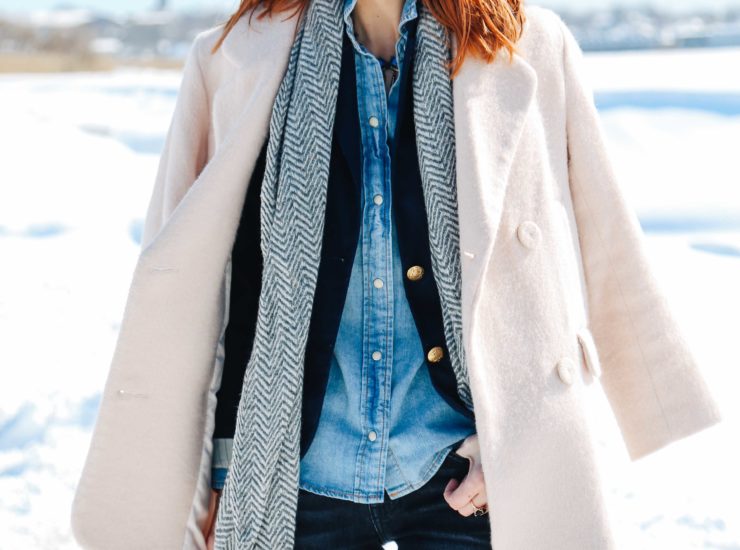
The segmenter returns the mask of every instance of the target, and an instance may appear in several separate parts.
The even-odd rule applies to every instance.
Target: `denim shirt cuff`
[[[221,490],[223,489],[228,471],[228,469],[224,468],[212,468],[211,473],[211,488],[214,490]]]

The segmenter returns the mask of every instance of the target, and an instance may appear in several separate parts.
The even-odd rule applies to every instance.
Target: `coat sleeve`
[[[671,443],[715,424],[721,420],[720,413],[700,371],[697,361],[666,299],[649,262],[642,231],[635,211],[628,205],[618,182],[593,97],[592,87],[583,70],[583,52],[567,25],[560,19],[564,43],[563,48],[569,185],[575,214],[587,291],[589,326],[602,368],[600,381],[616,418],[630,457],[634,461]]]
[[[184,435],[165,440],[162,428],[167,426],[157,421],[143,422],[146,415],[159,413],[174,397],[165,390],[163,373],[147,378],[143,374],[145,368],[154,367],[167,356],[158,350],[157,339],[173,337],[165,327],[156,324],[142,325],[141,321],[167,302],[144,305],[144,301],[151,298],[158,285],[150,285],[146,291],[136,285],[141,268],[139,262],[135,271],[128,296],[123,321],[107,378],[85,463],[77,485],[71,511],[71,529],[77,543],[84,548],[143,548],[146,540],[151,548],[176,548],[172,541],[180,538],[185,502],[190,487],[182,475],[189,472],[191,456],[178,456],[175,452],[191,451],[194,429]],[[186,58],[175,107],[166,138],[142,231],[141,245],[143,254],[191,187],[206,161],[210,127],[208,102],[199,62],[199,52],[207,53],[207,44],[196,38]],[[192,391],[206,376],[186,372],[187,382],[180,381],[184,402],[193,403],[193,415],[201,397]],[[165,474],[169,486],[166,494],[152,495],[136,489],[138,485],[151,483],[152,479]],[[156,451],[176,461],[166,473],[147,464],[148,453]],[[157,526],[148,524],[146,518],[159,513]],[[186,413],[182,417],[182,422],[195,422]],[[153,317],[159,320],[170,318],[157,313]],[[146,327],[155,328],[156,333],[146,333]],[[158,459],[155,466],[162,466],[164,459]],[[168,498],[184,500],[166,502]],[[162,367],[163,372],[174,369]]]
[[[199,53],[200,40],[196,38],[186,58],[174,111],[160,157],[157,173],[145,217],[141,237],[141,250],[149,245],[194,182],[206,163],[208,158],[209,114],[210,110],[209,101],[204,82]]]

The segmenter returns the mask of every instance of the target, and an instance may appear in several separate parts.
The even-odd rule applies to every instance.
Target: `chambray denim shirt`
[[[313,493],[367,504],[383,502],[385,491],[392,498],[398,498],[420,487],[430,479],[457,442],[475,432],[474,421],[453,409],[433,387],[420,338],[405,294],[403,273],[391,205],[391,154],[388,142],[395,131],[399,92],[399,78],[386,93],[380,60],[355,39],[351,14],[357,0],[344,0],[345,27],[355,49],[356,78],[362,149],[362,212],[361,231],[330,367],[328,382],[317,429],[311,444],[300,464],[300,487]],[[212,486],[221,489],[226,476],[232,440],[215,439]],[[416,0],[404,0],[395,57],[401,68],[408,32],[405,24],[417,16]]]

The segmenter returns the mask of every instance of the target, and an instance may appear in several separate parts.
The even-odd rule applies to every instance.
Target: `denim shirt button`
[[[379,126],[379,120],[378,118],[374,116],[370,116],[368,121],[371,127],[376,128]]]
[[[375,441],[377,437],[377,435],[375,431],[371,430],[368,434],[368,439],[371,441]]]
[[[373,199],[375,204],[377,205],[381,205],[383,201],[383,196],[380,194],[376,194]]]
[[[374,351],[372,354],[372,358],[377,361],[381,359],[382,355],[380,351]]]

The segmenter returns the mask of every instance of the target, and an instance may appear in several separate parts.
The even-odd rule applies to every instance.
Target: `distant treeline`
[[[118,18],[82,10],[55,10],[19,19],[0,19],[0,71],[100,70],[131,63],[155,66],[178,66],[182,61],[195,35],[202,30],[224,21],[227,13],[183,13],[164,10],[148,12],[124,18]],[[700,12],[677,14],[652,9],[610,8],[596,9],[587,13],[559,11],[585,51],[683,47],[702,47],[740,45],[740,9],[719,13]]]

